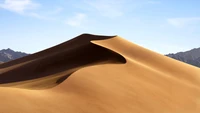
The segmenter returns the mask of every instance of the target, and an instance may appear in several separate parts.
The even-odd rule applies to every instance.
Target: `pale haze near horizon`
[[[10,48],[14,50],[30,53],[34,53],[53,46],[68,40],[81,34],[86,33],[101,35],[117,35],[138,45],[162,54],[175,53],[180,51],[184,51],[199,47],[200,26],[200,1],[196,0],[108,0],[58,0],[54,1],[46,0],[0,0],[0,41],[1,39],[0,49]]]

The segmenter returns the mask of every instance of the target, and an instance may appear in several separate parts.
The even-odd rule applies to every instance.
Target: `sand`
[[[196,67],[189,65],[157,53],[130,42],[118,36],[100,36],[88,34],[82,34],[69,41],[26,57],[5,63],[0,65],[0,98],[1,102],[0,107],[0,113],[200,113],[200,69]]]

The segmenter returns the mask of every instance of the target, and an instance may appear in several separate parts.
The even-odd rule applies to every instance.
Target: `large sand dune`
[[[6,63],[0,64],[0,113],[200,113],[200,69],[196,67],[183,63],[159,54],[129,42],[118,36],[99,36],[87,34],[83,34],[71,40],[43,51]]]

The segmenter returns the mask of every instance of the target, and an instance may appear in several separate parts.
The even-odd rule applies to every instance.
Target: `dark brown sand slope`
[[[1,102],[0,109],[0,113],[52,113],[200,113],[200,69],[156,53],[129,42],[117,36],[98,36],[86,34],[83,34],[71,40],[56,46],[40,52],[17,60],[6,63],[0,65],[0,96]]]
[[[113,38],[111,37],[95,37],[97,36],[92,37],[89,35],[85,34],[73,39],[69,41],[54,47],[18,60],[10,62],[0,65],[1,67],[6,68],[6,66],[10,66],[15,68],[11,68],[4,71],[2,71],[0,78],[0,84],[18,82],[27,80],[31,80],[40,78],[50,76],[54,78],[53,82],[51,78],[52,86],[53,84],[55,85],[66,78],[72,73],[80,68],[86,66],[109,63],[124,63],[126,62],[125,58],[118,54],[112,51],[96,45],[91,43],[90,41],[92,40],[99,39],[99,40],[109,38]],[[45,88],[50,87],[50,85],[45,83],[43,84],[39,83],[41,84],[36,83],[34,88]],[[58,76],[56,75],[61,72],[65,72],[64,73]],[[32,83],[31,88],[33,88],[33,84]],[[19,66],[14,66],[17,64]],[[22,62],[27,62],[25,63]]]

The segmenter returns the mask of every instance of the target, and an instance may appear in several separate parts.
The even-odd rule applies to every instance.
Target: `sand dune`
[[[46,112],[51,113],[200,113],[200,69],[196,67],[183,63],[159,54],[129,42],[118,36],[100,36],[87,34],[83,34],[71,40],[43,51],[34,54],[11,62],[0,64],[0,96],[1,102],[0,109],[0,113],[42,113]]]

